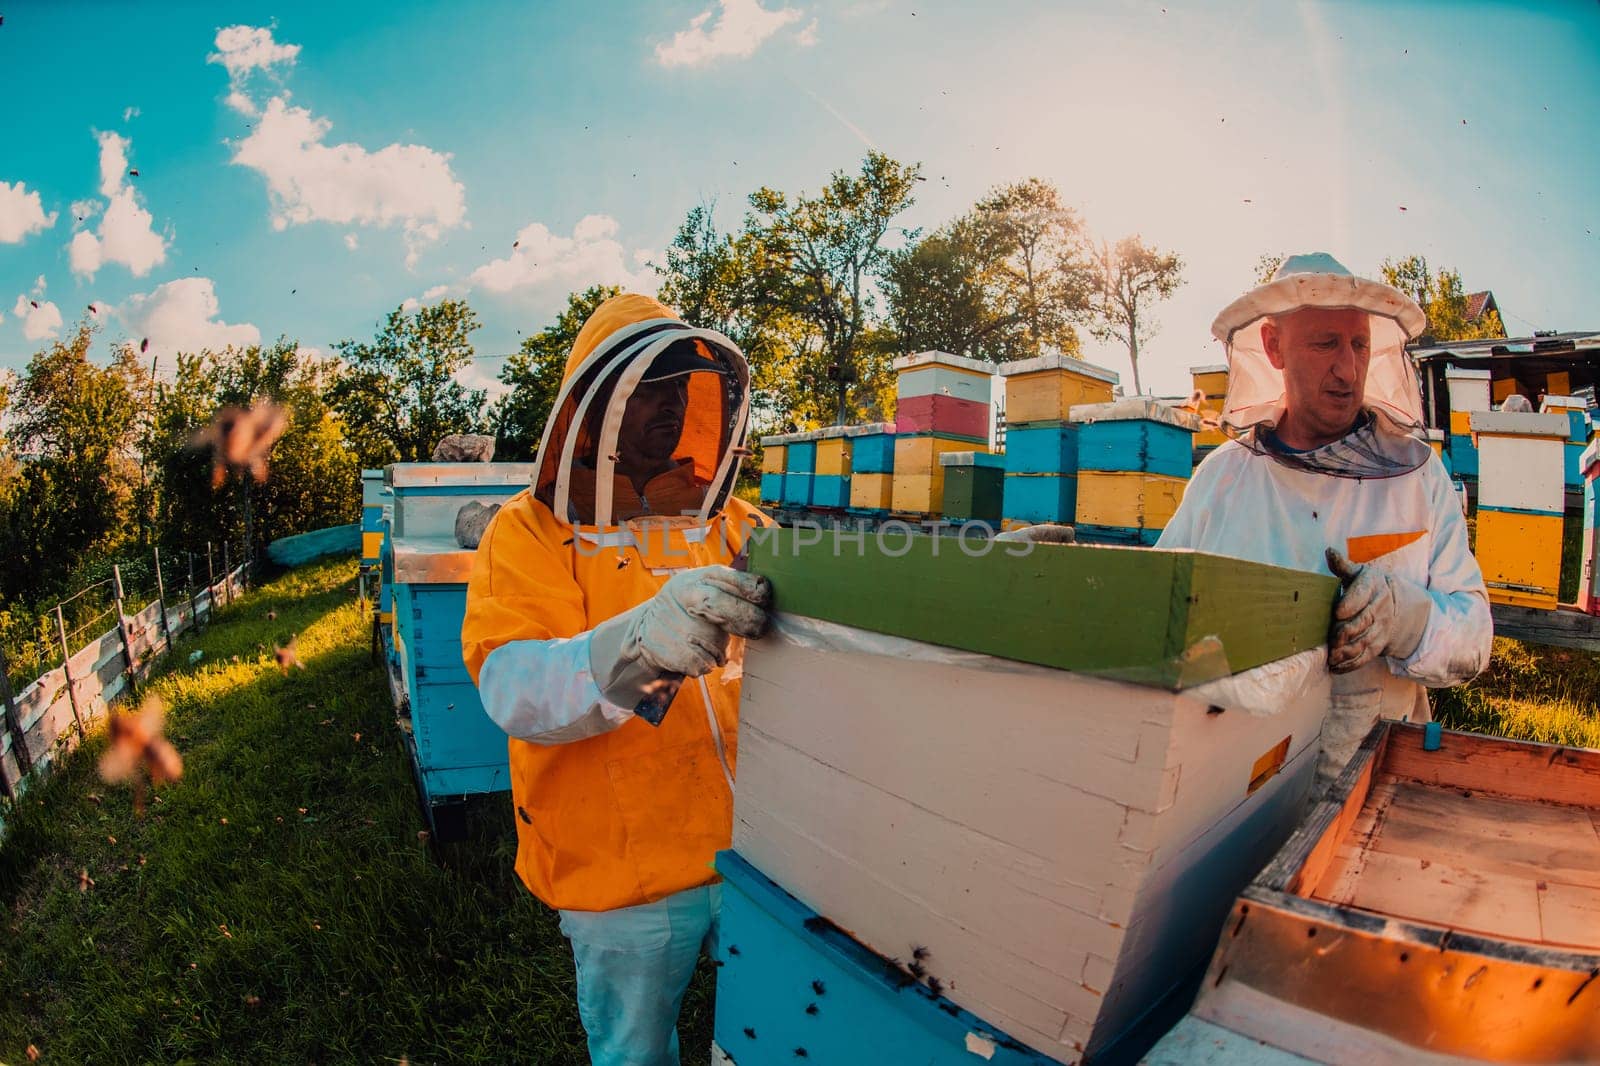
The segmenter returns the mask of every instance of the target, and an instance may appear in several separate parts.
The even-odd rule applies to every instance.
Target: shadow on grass
[[[571,955],[554,916],[514,878],[514,828],[505,796],[482,798],[470,811],[468,840],[433,852],[419,837],[421,815],[382,675],[368,656],[369,619],[352,603],[353,562],[336,562],[293,571],[225,607],[202,635],[183,640],[146,687],[169,704],[168,734],[186,758],[184,779],[159,790],[142,818],[134,816],[129,790],[102,785],[94,771],[103,740],[95,737],[7,814],[8,836],[0,848],[0,894],[10,913],[0,936],[0,1058],[18,1062],[32,1043],[48,1062],[346,1062],[579,1063],[587,1061],[574,999]],[[710,1040],[710,967],[703,967],[687,1000],[681,1028],[686,1062],[706,1061]],[[271,652],[293,632],[306,668],[281,677]]]

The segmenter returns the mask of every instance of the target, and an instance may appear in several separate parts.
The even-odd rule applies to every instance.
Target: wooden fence
[[[0,654],[0,703],[4,712],[4,729],[0,736],[0,795],[13,799],[25,791],[30,775],[46,773],[52,761],[79,745],[86,730],[106,715],[108,706],[132,684],[148,676],[156,661],[172,649],[177,636],[209,619],[218,604],[227,604],[245,588],[246,564],[240,564],[208,586],[193,590],[187,598],[169,604],[159,590],[156,599],[134,614],[123,614],[119,574],[117,578],[117,623],[113,628],[65,657],[65,662],[14,694],[6,674],[4,659]]]

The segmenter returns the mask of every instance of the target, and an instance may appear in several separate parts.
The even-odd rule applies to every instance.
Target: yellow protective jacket
[[[579,334],[542,442],[534,485],[504,504],[484,535],[470,580],[462,639],[465,664],[485,696],[485,708],[505,726],[492,702],[565,701],[574,714],[601,697],[588,674],[586,634],[598,624],[647,600],[679,569],[732,562],[751,528],[769,523],[759,510],[730,496],[748,423],[748,371],[738,348],[720,334],[690,328],[654,299],[625,294],[600,305]],[[595,911],[636,905],[714,880],[712,855],[730,844],[739,696],[737,657],[728,666],[683,684],[659,728],[607,704],[579,729],[542,734],[540,743],[510,738],[511,781],[519,838],[516,870],[531,892],[554,908]],[[693,373],[675,468],[652,479],[641,494],[613,469],[617,423],[628,396],[656,354],[684,344],[726,368],[724,374]],[[484,674],[485,661],[498,651],[494,686]],[[519,685],[536,685],[536,693],[517,693]]]

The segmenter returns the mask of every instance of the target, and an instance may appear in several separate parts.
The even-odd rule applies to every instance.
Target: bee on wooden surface
[[[929,976],[926,982],[928,989],[936,996],[942,996],[944,989],[942,982],[937,977]]]
[[[808,1005],[805,1009],[805,1013],[808,1015],[815,1016],[820,1012],[817,1004],[813,1002]]]
[[[173,746],[162,736],[165,708],[160,698],[152,695],[145,699],[136,713],[112,711],[108,720],[108,747],[99,764],[100,777],[110,783],[133,782],[135,812],[143,814],[143,777],[139,772],[141,767],[153,785],[177,780],[181,777],[183,766],[182,758]]]
[[[752,1027],[745,1027],[743,1030],[744,1035],[749,1039],[754,1040],[757,1038],[755,1029]]]
[[[912,954],[914,959],[918,961],[926,960],[932,953],[925,946],[913,946],[913,950]]]
[[[812,980],[811,986],[814,993],[819,996],[824,995],[826,991],[824,983],[820,980]]]

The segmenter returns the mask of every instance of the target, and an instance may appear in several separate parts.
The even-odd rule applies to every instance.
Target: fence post
[[[188,588],[190,596],[191,617],[193,625],[197,633],[201,631],[201,624],[198,606],[197,590],[195,585],[194,562],[194,556],[192,552],[188,552]]]
[[[208,539],[207,543],[208,609],[208,614],[215,616],[217,605],[217,596],[214,572],[212,544]]]
[[[113,581],[114,603],[118,618],[117,624],[127,666],[126,673],[130,694],[137,681],[138,665],[134,653],[132,635],[128,626],[128,620],[125,609],[125,595],[121,577],[119,564],[113,564]]]
[[[3,648],[0,648],[0,700],[3,704],[5,725],[11,737],[13,753],[21,775],[27,775],[31,770],[33,761],[27,748],[25,735],[15,702],[15,697],[9,679],[9,664],[4,654]]]
[[[160,619],[167,654],[172,652],[172,635],[165,606],[164,583],[161,568],[161,560],[159,552],[159,546],[153,546]]]
[[[70,654],[61,606],[59,602],[55,611],[60,642],[64,657],[62,668],[71,708],[79,730],[80,738],[86,736],[85,728],[70,667]]]
[[[233,601],[233,580],[229,549],[225,540],[222,546],[224,567],[224,587],[226,599],[230,606]]]

